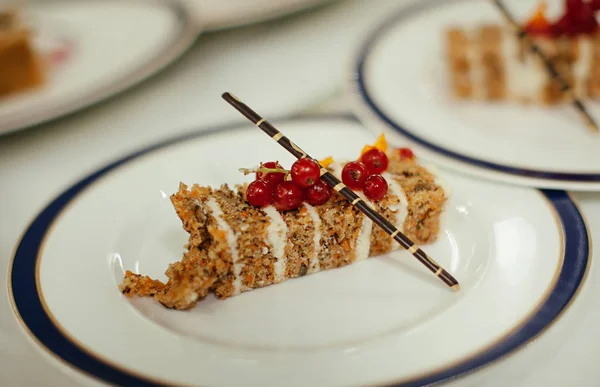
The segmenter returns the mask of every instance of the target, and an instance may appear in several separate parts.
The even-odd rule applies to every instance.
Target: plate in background
[[[35,42],[49,62],[49,78],[46,84],[40,88],[5,97],[0,100],[0,135],[28,127],[72,113],[114,95],[131,87],[157,72],[180,56],[195,40],[200,31],[198,23],[180,2],[155,0],[143,1],[131,0],[85,1],[62,0],[49,2],[27,2],[26,18],[35,30]]]
[[[589,130],[571,105],[553,107],[525,106],[514,103],[499,103],[495,104],[455,101],[451,96],[447,79],[443,29],[450,25],[476,25],[488,22],[502,25],[503,17],[490,1],[466,0],[432,1],[418,1],[401,9],[375,29],[362,46],[353,68],[352,86],[357,115],[375,131],[384,130],[399,141],[409,141],[423,156],[443,166],[481,177],[509,183],[548,188],[575,190],[600,190],[600,134]],[[538,0],[509,0],[504,4],[520,20],[525,20],[535,9]],[[600,103],[587,101],[588,110],[600,121]],[[552,14],[560,13],[562,1],[550,1]]]
[[[333,0],[281,0],[277,1],[267,0],[196,0],[198,2],[197,6],[202,11],[202,24],[206,30],[216,30],[234,27],[264,21],[275,18],[280,17],[332,1]],[[194,0],[187,0],[194,3]]]

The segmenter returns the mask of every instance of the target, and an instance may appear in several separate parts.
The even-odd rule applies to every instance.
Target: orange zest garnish
[[[374,149],[374,147],[370,145],[365,145],[362,150],[361,153],[361,157],[367,152],[372,149]]]
[[[536,9],[535,13],[532,16],[528,21],[526,25],[527,29],[536,30],[543,30],[549,27],[550,23],[546,17],[547,4],[545,0],[542,0]]]
[[[388,146],[387,141],[383,133],[382,133],[377,140],[374,145],[374,147],[380,150],[385,153],[387,152]]]
[[[388,147],[387,141],[384,134],[382,133],[373,145],[365,145],[362,150],[361,153],[361,157],[368,151],[375,148],[380,150],[385,153],[387,153]]]
[[[330,156],[326,158],[319,161],[319,164],[324,168],[326,168],[334,162],[334,159]]]

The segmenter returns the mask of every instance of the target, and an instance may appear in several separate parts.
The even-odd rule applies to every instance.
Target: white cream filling
[[[314,253],[310,260],[309,266],[308,273],[318,272],[320,269],[320,263],[318,258],[321,248],[320,240],[322,236],[321,231],[321,220],[319,215],[315,208],[311,205],[307,203],[304,203],[304,207],[306,208],[311,219],[313,223],[315,231],[313,239],[314,249]]]
[[[363,219],[361,225],[361,229],[359,235],[357,239],[355,253],[355,260],[360,261],[365,259],[369,257],[370,245],[370,239],[372,231],[373,223],[367,216],[363,214]],[[372,203],[367,200],[361,195],[357,193],[360,196],[371,206],[373,206]]]
[[[190,288],[187,288],[185,291],[185,299],[186,303],[190,304],[194,302],[198,299],[198,293]]]
[[[502,54],[504,61],[507,96],[512,99],[537,103],[541,102],[544,88],[548,80],[547,73],[538,57],[526,48],[523,62],[520,58],[520,49],[521,45],[513,30],[506,27],[503,31],[502,44]],[[481,58],[481,48],[477,38],[479,33],[477,28],[466,31],[469,42],[466,55],[470,66],[470,78],[473,90],[473,99],[484,99],[485,95],[483,64]],[[575,81],[574,90],[580,98],[586,95],[586,81],[589,76],[593,58],[593,43],[589,38],[583,37],[578,40],[579,48],[578,60],[573,64],[573,74]],[[553,43],[547,40],[537,40],[536,44],[543,52],[548,53]]]
[[[523,85],[515,80],[519,79],[513,75],[520,72],[523,65],[519,59],[520,45],[512,30],[506,31],[503,35],[503,42],[502,46],[505,69],[505,78],[507,94],[517,98],[526,98],[521,87]]]
[[[586,82],[590,74],[590,71],[593,59],[593,45],[589,38],[579,38],[578,42],[579,54],[577,60],[573,66],[573,74],[575,81],[575,92],[578,97],[582,98],[586,97]]]
[[[206,201],[206,205],[211,209],[212,215],[217,222],[219,229],[225,231],[228,247],[231,253],[234,272],[234,279],[233,284],[235,296],[241,292],[241,277],[240,275],[243,265],[237,263],[238,257],[239,257],[237,247],[237,238],[233,230],[224,219],[222,210],[220,206],[214,198],[211,198]]]
[[[484,68],[482,63],[480,46],[478,37],[479,33],[479,29],[474,29],[467,31],[467,38],[469,42],[466,55],[468,61],[470,65],[470,70],[469,74],[472,88],[472,94],[474,99],[479,100],[485,99],[485,89],[484,84],[485,74],[483,70]]]
[[[546,73],[536,56],[527,49],[524,57],[524,61],[520,61],[519,57],[520,47],[519,41],[512,30],[505,30],[503,37],[503,55],[505,67],[505,80],[508,95],[516,99],[534,102],[539,102],[547,79]],[[537,42],[538,46],[543,46],[543,43]]]
[[[287,226],[281,214],[276,209],[274,206],[270,205],[262,209],[269,218],[269,224],[267,228],[268,240],[271,246],[271,251],[277,260],[274,265],[274,283],[282,282],[285,278],[285,272],[287,260],[285,256],[285,251],[287,231]]]
[[[388,183],[388,188],[391,195],[398,197],[400,203],[390,205],[388,208],[396,213],[396,221],[395,225],[397,229],[403,232],[404,228],[404,224],[408,213],[408,200],[404,191],[399,183],[397,183],[392,174],[386,172],[382,175]],[[392,245],[392,249],[395,250],[401,246],[399,244],[394,242]]]

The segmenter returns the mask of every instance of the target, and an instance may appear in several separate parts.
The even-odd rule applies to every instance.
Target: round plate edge
[[[174,41],[166,45],[164,52],[154,57],[146,63],[141,65],[141,69],[132,72],[105,86],[84,98],[80,98],[74,103],[56,105],[53,110],[35,114],[30,114],[26,120],[14,119],[5,123],[0,123],[0,137],[6,135],[36,127],[40,125],[64,118],[92,107],[104,101],[117,96],[147,80],[158,73],[181,57],[203,31],[201,24],[192,13],[188,6],[181,1],[175,0],[150,0],[150,3],[159,4],[168,9],[177,16],[178,20],[184,20],[180,28],[180,32]],[[140,0],[127,0],[133,2],[140,2]]]
[[[426,9],[440,4],[439,0],[424,0],[409,3],[400,7],[369,32],[364,40],[359,44],[352,61],[349,80],[347,87],[350,91],[352,102],[353,111],[360,119],[370,123],[375,122],[397,135],[402,137],[425,152],[437,162],[450,162],[449,168],[455,171],[486,179],[508,183],[540,189],[556,189],[590,191],[600,191],[600,174],[588,173],[565,173],[526,169],[498,164],[463,155],[430,142],[420,137],[396,122],[381,110],[376,104],[366,89],[365,72],[364,68],[370,53],[379,38],[385,35],[387,31],[403,19]],[[468,0],[446,0],[442,5],[464,1]]]
[[[100,177],[127,162],[148,153],[186,140],[218,133],[224,130],[244,127],[241,123],[223,125],[202,131],[193,131],[171,139],[160,142],[130,154],[107,165],[70,186],[55,198],[37,214],[25,230],[15,247],[10,263],[7,281],[9,297],[12,307],[25,332],[38,344],[56,359],[72,368],[88,376],[108,382],[116,376],[120,384],[124,381],[135,382],[136,385],[165,385],[163,381],[149,380],[134,374],[130,371],[118,369],[109,364],[102,364],[102,360],[92,357],[63,336],[63,339],[79,353],[75,361],[66,359],[55,352],[44,343],[27,322],[20,310],[15,292],[14,274],[17,257],[25,255],[32,259],[34,268],[41,246],[48,229],[67,204],[90,184]],[[571,215],[575,217],[579,226],[585,234],[579,259],[586,262],[578,280],[571,285],[571,290],[554,317],[537,332],[518,344],[512,349],[498,357],[457,373],[453,369],[445,372],[452,372],[451,376],[439,374],[428,376],[436,380],[419,379],[391,385],[398,386],[420,386],[428,383],[445,381],[463,376],[477,369],[485,366],[514,351],[538,336],[564,312],[575,298],[584,281],[591,262],[591,241],[587,224],[572,197],[567,192],[546,190],[541,192],[556,206],[556,202],[551,197],[561,202],[563,206],[570,207]],[[311,117],[296,117],[274,118],[273,122],[296,120],[325,119],[343,119],[351,121],[358,121],[355,117],[344,115],[318,115]],[[108,374],[93,372],[76,364],[81,360],[101,363],[99,368],[108,368]],[[38,234],[33,236],[34,244],[28,243],[29,233]],[[564,294],[564,290],[557,291],[558,283],[552,293]],[[565,220],[561,218],[562,228],[565,233]],[[567,259],[568,247],[565,245],[565,263]],[[30,303],[24,301],[22,304],[30,308]],[[35,318],[31,321],[39,324],[40,320]],[[48,320],[43,323],[52,325],[52,321]],[[565,234],[565,244],[569,240]],[[46,222],[42,221],[49,216]],[[40,305],[42,313],[44,308]],[[57,330],[58,335],[63,335]]]

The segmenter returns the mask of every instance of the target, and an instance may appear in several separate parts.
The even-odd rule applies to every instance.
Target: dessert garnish
[[[383,198],[387,192],[388,188],[388,184],[384,177],[378,174],[373,174],[368,176],[363,186],[363,191],[366,197],[374,201],[379,200]]]
[[[554,37],[567,36],[572,37],[595,34],[598,30],[599,26],[595,14],[600,8],[600,1],[596,0],[592,1],[576,0],[565,0],[564,7],[564,13],[554,22],[550,22],[545,15],[547,7],[546,2],[542,1],[539,5],[536,11],[524,26],[524,30],[529,34],[533,36],[545,36]]]
[[[380,150],[385,153],[388,149],[388,146],[387,141],[384,134],[382,133],[373,145],[365,145],[362,150],[361,155],[361,156],[368,151],[374,148]]]
[[[362,190],[365,181],[369,174],[367,168],[363,162],[357,161],[349,161],[344,167],[341,174],[342,182],[352,190]]]
[[[365,145],[358,160],[348,162],[343,168],[341,175],[342,182],[352,189],[358,191],[362,191],[369,200],[376,201],[382,199],[387,192],[388,188],[387,182],[381,174],[387,170],[389,162],[387,154],[388,145],[384,134],[382,133],[373,145]],[[365,187],[368,181],[369,188]]]
[[[536,55],[541,59],[551,78],[557,81],[562,91],[567,94],[568,98],[585,121],[589,128],[597,132],[599,131],[598,126],[581,101],[574,94],[572,87],[557,69],[552,60],[548,58],[540,48],[531,38],[526,28],[524,29],[518,24],[505,6],[501,0],[493,0],[494,3],[506,19],[515,29],[518,39],[524,43]],[[599,2],[594,1],[593,3],[580,0],[565,0],[565,13],[555,25],[553,34],[575,36],[578,34],[590,34],[598,31],[598,26],[594,12],[600,8]]]
[[[34,41],[32,32],[18,9],[11,7],[3,10],[0,5],[0,96],[3,97],[31,90],[38,89],[47,83],[48,79],[47,67],[44,59]]]
[[[397,151],[399,155],[401,160],[411,160],[415,158],[415,156],[411,149],[410,148],[402,147],[403,148],[398,148]]]
[[[246,199],[251,205],[261,208],[272,204],[280,211],[297,210],[305,201],[312,205],[321,205],[327,202],[331,195],[329,186],[320,180],[321,168],[317,162],[311,159],[300,159],[293,164],[290,170],[284,169],[278,161],[272,161],[261,163],[259,167],[254,169],[242,168],[238,170],[246,175],[255,173],[255,180],[249,184],[246,190]]]
[[[292,181],[284,181],[276,186],[273,191],[273,203],[276,208],[281,211],[286,211],[293,210],[299,208],[302,204],[304,200],[304,192],[297,184]]]
[[[248,202],[252,205],[256,207],[265,207],[273,202],[273,186],[269,185],[266,181],[262,180],[255,180],[248,185],[246,192],[246,198]]]
[[[320,167],[318,163],[310,159],[300,159],[293,164],[290,173],[292,181],[298,186],[303,189],[307,189],[316,183],[320,176]]]
[[[315,206],[323,205],[328,201],[331,196],[331,188],[323,180],[319,179],[316,183],[307,189],[306,192],[305,199],[308,204]]]
[[[326,168],[334,162],[334,161],[333,157],[330,156],[324,159],[320,160],[319,159],[319,163],[322,167]]]
[[[370,174],[380,174],[384,172],[387,168],[389,163],[387,155],[382,151],[378,149],[373,148],[362,155],[361,160],[367,169]]]
[[[430,257],[399,229],[330,172],[326,168],[321,168],[321,175],[320,179],[342,196],[347,202],[360,211],[376,225],[384,231],[432,272],[454,291],[459,289],[458,281]],[[298,159],[309,159],[318,162],[314,159],[277,129],[240,100],[229,93],[223,93],[222,98],[265,133]],[[374,174],[371,183],[373,187],[379,187],[382,183]],[[356,181],[353,175],[351,180]]]
[[[265,182],[270,186],[274,188],[278,184],[284,181],[285,177],[289,172],[280,165],[278,161],[270,161],[262,164],[256,172],[256,180],[261,180]]]
[[[546,35],[552,33],[552,24],[546,17],[547,5],[545,1],[541,1],[532,17],[528,20],[523,29],[528,33],[532,35]]]
[[[284,211],[299,209],[303,202],[317,206],[326,203],[331,195],[331,189],[320,179],[321,167],[326,168],[334,163],[334,159],[330,156],[318,162],[312,159],[304,158],[297,160],[289,170],[283,168],[278,161],[270,161],[262,163],[255,169],[242,168],[238,170],[246,175],[255,173],[256,180],[249,184],[246,193],[247,202],[256,207],[265,207],[272,204],[279,210]],[[382,175],[388,168],[389,160],[386,153],[388,146],[385,136],[381,134],[373,145],[366,145],[362,150],[359,160],[351,161],[344,165],[341,174],[342,182],[352,189],[358,191],[362,191],[367,198],[372,201],[380,200],[385,197],[388,189],[388,183]],[[413,159],[414,155],[409,148],[397,148],[401,160]]]

